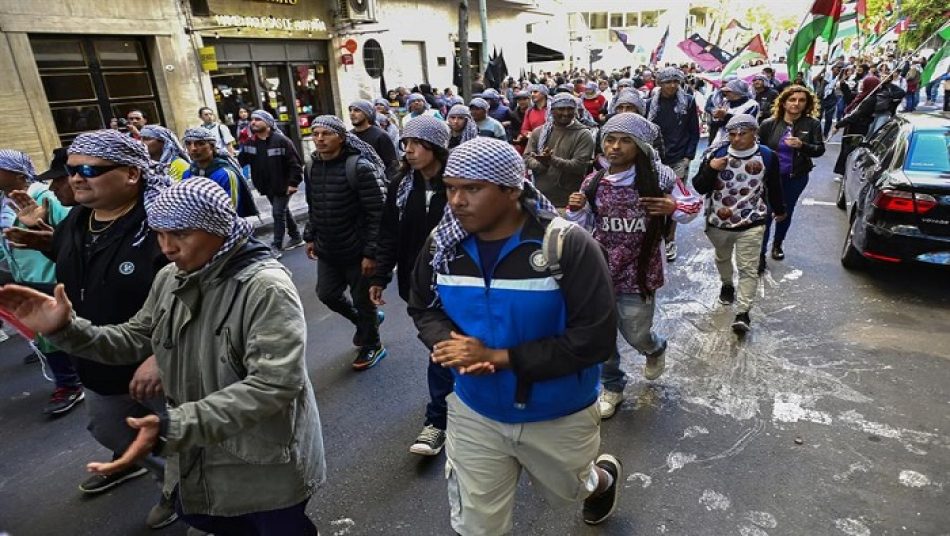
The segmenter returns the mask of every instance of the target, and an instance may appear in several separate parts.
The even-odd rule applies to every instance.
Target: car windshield
[[[905,171],[936,173],[950,173],[950,131],[918,131],[913,134],[907,158],[904,165]]]

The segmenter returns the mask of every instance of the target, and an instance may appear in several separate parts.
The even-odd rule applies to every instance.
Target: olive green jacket
[[[230,516],[288,507],[306,500],[325,479],[325,461],[320,420],[312,386],[305,367],[306,325],[300,299],[286,269],[266,253],[266,246],[253,240],[237,246],[205,268],[188,275],[170,264],[158,273],[143,308],[124,325],[94,326],[84,319],[75,317],[69,326],[49,337],[54,344],[75,355],[109,364],[137,363],[155,353],[168,403],[168,422],[162,454],[168,455],[165,490],[178,483],[184,513]]]

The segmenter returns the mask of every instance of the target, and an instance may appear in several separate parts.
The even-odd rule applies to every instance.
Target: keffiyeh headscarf
[[[373,101],[373,106],[377,106],[381,105],[385,107],[385,113],[387,114],[391,112],[390,105],[388,101],[386,99],[382,98],[378,98]]]
[[[344,144],[349,147],[358,151],[364,157],[370,160],[379,167],[381,172],[385,172],[386,166],[373,148],[353,134],[348,132],[343,122],[338,117],[329,115],[323,115],[317,117],[311,121],[311,128],[321,127],[332,130],[344,138]]]
[[[469,104],[470,107],[475,107],[488,111],[490,108],[490,104],[486,100],[482,98],[476,97],[471,100]]]
[[[2,149],[0,152],[0,170],[4,170],[25,176],[28,182],[33,182],[37,181],[35,168],[30,156],[20,151],[8,149]]]
[[[179,182],[163,191],[147,210],[148,222],[151,228],[163,231],[201,230],[227,239],[208,263],[209,265],[244,240],[251,236],[253,229],[251,224],[237,215],[229,197],[221,186],[209,179],[202,177],[195,177],[188,180]]]
[[[611,109],[607,111],[611,114],[616,113],[616,108],[622,104],[629,104],[635,107],[640,115],[644,115],[646,112],[646,107],[645,102],[640,92],[634,89],[624,89],[614,100]]]
[[[260,109],[253,111],[250,115],[250,117],[259,119],[263,121],[271,128],[275,128],[276,124],[276,121],[272,114],[271,114],[265,110]]]
[[[670,67],[660,70],[657,76],[657,83],[662,83],[670,81],[677,81],[680,85],[677,89],[676,97],[676,102],[674,106],[674,113],[678,115],[686,115],[689,101],[689,96],[683,88],[682,84],[685,80],[685,75],[680,69],[673,67]],[[647,118],[650,122],[654,122],[659,109],[660,90],[655,90],[652,96]]]
[[[145,126],[141,129],[140,133],[143,138],[161,139],[163,143],[163,148],[162,153],[158,161],[164,164],[168,165],[177,158],[181,158],[190,163],[190,159],[176,136],[168,129],[162,126],[149,124]],[[211,135],[212,141],[216,141],[215,136]],[[204,130],[210,134],[209,130],[203,128],[199,130]]]
[[[538,191],[532,183],[525,180],[525,170],[523,159],[511,145],[503,141],[485,137],[480,137],[460,145],[450,155],[443,175],[447,177],[483,181],[524,191],[521,200],[522,206],[534,217],[540,212],[557,212],[552,203]],[[435,250],[431,264],[435,271],[446,271],[458,245],[469,235],[452,211],[451,206],[447,205],[442,219],[433,232]]]
[[[549,106],[550,110],[557,108],[572,108],[576,110],[578,106],[577,100],[570,94],[563,93],[556,95],[549,100]],[[540,152],[544,149],[554,127],[554,122],[553,113],[548,112],[545,122],[539,135],[539,141],[536,150]]]
[[[153,164],[145,147],[142,143],[118,131],[110,129],[105,129],[81,134],[74,140],[67,151],[70,155],[77,154],[95,157],[111,161],[117,164],[135,167],[141,170],[145,188],[144,193],[144,201],[146,210],[162,190],[170,185],[171,181],[166,172],[167,166],[157,163]]]
[[[436,146],[447,148],[451,134],[448,124],[429,115],[422,115],[410,120],[403,129],[401,139],[413,138],[426,141]],[[414,170],[410,167],[397,188],[396,203],[400,220],[402,220],[407,202],[414,185]]]
[[[726,90],[742,96],[749,97],[751,96],[750,89],[749,85],[743,80],[739,79],[735,79],[730,81],[725,85],[724,90]]]
[[[411,104],[417,101],[421,101],[424,105],[427,111],[431,107],[425,98],[421,93],[412,93],[407,97],[405,105],[408,110]]]
[[[549,91],[547,86],[542,84],[533,84],[528,87],[529,94],[534,91],[538,91],[545,95],[549,95]]]
[[[215,143],[217,139],[213,131],[211,131],[202,127],[193,127],[185,130],[182,139],[184,141],[206,141],[211,143]]]
[[[371,122],[374,120],[376,112],[374,104],[367,100],[361,99],[350,103],[349,108],[352,109],[354,108],[361,111],[365,116],[367,120]]]
[[[652,163],[658,177],[660,184],[665,184],[675,182],[676,178],[674,173],[668,166],[662,165],[658,153],[651,147],[659,132],[659,128],[653,123],[634,113],[627,112],[617,114],[612,117],[601,127],[602,139],[611,133],[622,133],[631,136],[641,152],[651,156]]]
[[[454,95],[447,98],[445,101],[446,106],[450,108],[459,105],[464,105],[464,99],[458,95]]]
[[[759,125],[757,119],[753,116],[749,114],[737,114],[728,121],[723,129],[726,133],[738,130],[743,130],[747,129],[758,130]],[[727,136],[725,138],[711,145],[704,151],[704,155],[709,154],[713,154],[720,149],[731,144]]]
[[[463,117],[467,119],[466,124],[460,138],[460,144],[478,137],[478,129],[469,108],[463,104],[452,106],[447,115],[449,117]]]
[[[487,100],[500,100],[501,98],[500,94],[493,88],[489,88],[482,92],[481,97]]]

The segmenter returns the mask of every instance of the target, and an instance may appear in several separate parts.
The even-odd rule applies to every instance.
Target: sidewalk
[[[267,198],[257,192],[256,189],[252,189],[254,196],[255,203],[259,211],[259,217],[251,217],[246,219],[255,227],[254,235],[258,237],[264,236],[272,232],[273,226],[273,217],[271,211],[271,205]],[[301,184],[301,189],[290,198],[289,208],[293,216],[298,224],[305,225],[307,216],[308,206],[306,200],[306,195],[304,189],[304,184]]]

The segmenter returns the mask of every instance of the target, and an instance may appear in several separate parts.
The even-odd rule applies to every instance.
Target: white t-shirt
[[[227,151],[227,146],[231,145],[235,140],[228,127],[220,123],[213,123],[209,125],[205,123],[202,127],[212,132],[215,136],[216,140],[215,144],[217,152]]]

